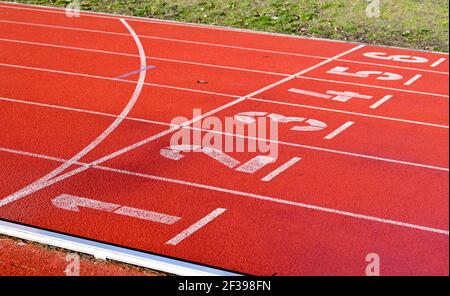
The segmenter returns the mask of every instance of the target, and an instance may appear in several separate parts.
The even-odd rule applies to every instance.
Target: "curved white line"
[[[109,136],[122,122],[133,108],[139,97],[145,81],[146,71],[141,71],[139,74],[139,78],[136,87],[132,96],[128,103],[120,114],[108,128],[92,142],[81,151],[63,164],[43,177],[29,185],[1,200],[0,201],[0,207],[4,206],[12,202],[16,201],[45,187],[46,182],[54,178],[74,164],[91,151]],[[128,30],[133,38],[138,48],[140,59],[141,69],[146,67],[146,57],[144,49],[136,33],[124,19],[119,19]]]

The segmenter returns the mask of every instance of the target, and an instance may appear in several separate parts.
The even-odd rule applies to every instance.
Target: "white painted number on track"
[[[419,74],[417,74],[406,82],[405,81],[404,85],[408,86],[413,84],[415,82],[423,76]]]
[[[144,220],[166,224],[172,224],[178,221],[180,218],[178,217],[164,214],[140,209],[123,206],[116,204],[80,197],[64,194],[53,199],[52,202],[55,207],[69,211],[80,212],[79,207],[88,208],[106,212],[112,212],[119,215],[127,216],[139,219]]]
[[[368,78],[372,75],[378,75],[376,79],[379,80],[388,81],[399,80],[403,79],[403,76],[394,73],[378,71],[359,71],[355,73],[347,72],[350,69],[347,67],[342,67],[338,66],[326,72],[329,74],[341,75],[346,76],[364,78]]]
[[[224,165],[236,171],[249,174],[253,174],[259,171],[268,165],[276,162],[276,158],[269,156],[265,156],[259,155],[242,164],[237,160],[221,151],[211,147],[202,147],[194,145],[175,145],[170,147],[161,149],[160,153],[163,157],[178,161],[185,157],[179,152],[201,152],[209,156]],[[294,157],[295,161],[288,163],[290,165],[284,164],[262,179],[262,181],[269,181],[296,163],[301,158]]]
[[[381,52],[369,52],[362,54],[367,57],[376,59],[389,60],[398,62],[413,63],[427,63],[429,60],[426,58],[416,56],[404,55],[392,55],[386,56],[387,53]]]
[[[314,92],[299,89],[293,88],[292,88],[288,90],[290,92],[312,96],[325,99],[330,99],[334,101],[343,102],[347,102],[353,98],[363,99],[368,100],[372,99],[374,97],[367,95],[363,95],[358,93],[346,91],[344,92],[339,91],[329,90],[325,94]]]
[[[321,121],[314,119],[309,119],[301,117],[288,117],[281,115],[272,113],[272,114],[267,115],[267,112],[255,112],[242,112],[234,116],[236,120],[247,124],[252,123],[256,121],[254,117],[257,116],[267,116],[273,121],[281,123],[285,123],[298,122],[305,123],[308,125],[297,125],[292,127],[291,130],[296,131],[308,132],[315,131],[319,131],[325,129],[327,126],[327,124]]]

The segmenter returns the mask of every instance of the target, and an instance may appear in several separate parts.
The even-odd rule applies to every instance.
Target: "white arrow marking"
[[[59,208],[70,211],[79,212],[79,207],[89,208],[102,211],[109,212],[113,212],[116,214],[127,216],[143,220],[151,221],[160,223],[165,224],[172,224],[181,219],[175,216],[168,215],[150,211],[123,206],[116,204],[99,201],[65,194],[62,194],[52,200],[53,205]]]

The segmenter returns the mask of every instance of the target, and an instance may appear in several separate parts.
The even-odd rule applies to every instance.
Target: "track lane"
[[[333,153],[328,153],[297,147],[279,145],[279,156],[276,162],[252,174],[239,172],[226,166],[202,153],[180,153],[186,156],[178,161],[166,158],[160,154],[161,149],[170,147],[170,135],[104,163],[108,166],[148,174],[177,179],[241,191],[277,197],[282,199],[308,203],[381,217],[422,225],[433,226],[444,229],[448,228],[447,209],[441,205],[448,203],[448,185],[443,185],[448,177],[448,172],[432,170],[425,168],[389,163]],[[303,159],[270,182],[262,182],[260,179],[293,157],[299,157]],[[226,153],[243,163],[262,153],[241,153]],[[84,161],[89,162],[97,156],[89,155]]]
[[[347,85],[337,83],[309,80],[295,80],[259,95],[257,99],[265,99],[281,103],[295,104],[352,112],[377,116],[408,120],[447,126],[449,125],[449,115],[447,111],[448,103],[448,98],[438,97],[421,94],[412,94],[398,91],[369,88],[363,86]],[[332,99],[333,95],[326,99],[317,97],[318,94],[327,95],[328,91],[341,92],[351,92],[366,96],[370,96],[370,99],[352,98],[345,102]],[[389,100],[379,105],[375,108],[370,108],[387,95],[393,96]],[[312,92],[317,94],[303,94],[294,92],[295,90]]]
[[[249,51],[233,48],[228,48],[198,44],[193,44],[168,40],[159,39],[141,38],[144,47],[153,49],[152,54],[147,56],[151,59],[157,58],[168,59],[221,66],[239,68],[258,71],[264,71],[285,74],[292,74],[298,71],[299,65],[311,66],[320,62],[323,58],[320,59],[311,57],[292,56],[274,53]],[[135,49],[128,44],[126,35],[115,35],[44,27],[0,22],[0,38],[28,42],[32,42],[96,50],[101,50],[114,53],[131,54],[135,54]],[[88,42],[88,40],[95,40],[96,42]],[[204,54],[205,50],[209,52],[207,55]]]
[[[162,254],[258,275],[293,275],[319,275],[336,274],[363,275],[366,266],[365,257],[368,253],[378,253],[383,261],[382,269],[384,275],[446,274],[448,270],[448,253],[443,251],[448,247],[448,236],[433,234],[337,216],[330,219],[329,214],[281,205],[275,205],[262,201],[248,200],[224,193],[215,193],[213,198],[208,190],[192,188],[188,190],[183,186],[101,171],[93,170],[82,174],[10,206],[0,210],[3,217],[15,219],[19,216],[21,221],[42,227],[129,246]],[[169,211],[182,217],[183,222],[169,226],[148,222],[139,222],[132,218],[116,217],[109,213],[84,208],[78,213],[55,208],[50,200],[63,192],[88,197],[98,200],[125,204],[150,210]],[[227,208],[227,212],[175,247],[164,244],[167,240],[196,220],[200,213],[205,214],[218,206]],[[19,210],[34,204],[27,215],[20,215]],[[66,223],[50,223],[49,216],[54,222],[63,219]],[[292,220],[297,221],[296,226],[291,225]],[[267,256],[268,252],[278,256]],[[238,233],[229,229],[239,229]],[[177,193],[184,191],[182,197]],[[274,239],[266,240],[268,235]],[[114,218],[115,224],[109,223]],[[430,245],[434,251],[430,252]]]
[[[226,117],[234,117],[243,112],[263,112],[267,114],[276,114],[291,118],[292,122],[286,123],[279,123],[278,130],[278,140],[285,142],[312,146],[374,156],[447,168],[449,163],[448,152],[448,128],[441,128],[401,122],[343,114],[294,106],[279,105],[263,102],[250,100],[239,105],[228,109],[218,114],[224,127]],[[295,118],[318,120],[327,126],[323,128],[319,126],[317,131],[297,131],[292,129],[298,127],[308,127],[310,124]],[[326,137],[348,122],[353,122],[353,124],[332,138]],[[261,138],[270,137],[268,136],[261,136]]]
[[[5,67],[0,66],[0,75],[5,75],[11,83],[3,86],[0,92],[0,96],[8,99],[53,105],[119,115],[121,108],[132,94],[135,84],[126,82],[91,78],[38,71]],[[131,111],[130,116],[138,117],[143,119],[159,121],[170,123],[172,119],[178,116],[192,117],[192,109],[199,108],[206,112],[232,101],[235,97],[208,94],[148,85],[144,85],[141,95],[142,100],[137,101],[135,108]],[[181,111],[179,105],[183,105],[187,108]],[[55,81],[64,81],[64,83],[55,83]]]

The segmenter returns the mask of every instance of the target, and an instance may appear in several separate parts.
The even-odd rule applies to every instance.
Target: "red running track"
[[[367,254],[378,254],[381,275],[449,275],[448,175],[449,169],[448,54],[265,34],[197,25],[84,13],[78,18],[69,18],[60,10],[0,2],[0,185],[0,218],[4,220],[240,273],[262,275],[366,275]],[[177,131],[170,121],[177,116],[185,117],[182,130],[218,136],[224,141],[248,138],[249,134],[225,134],[215,126],[208,126],[192,113],[199,108],[208,117],[215,116],[222,122],[243,112],[260,112],[260,116],[274,114],[290,119],[279,123],[278,137],[270,143],[279,149],[276,160],[253,172],[237,168],[259,154],[254,152],[228,152],[228,161],[216,161],[204,153],[180,152],[178,160],[168,157],[172,137]],[[308,118],[322,123],[315,131],[303,131]],[[152,68],[139,72],[143,62]],[[127,109],[134,97],[137,102]]]

